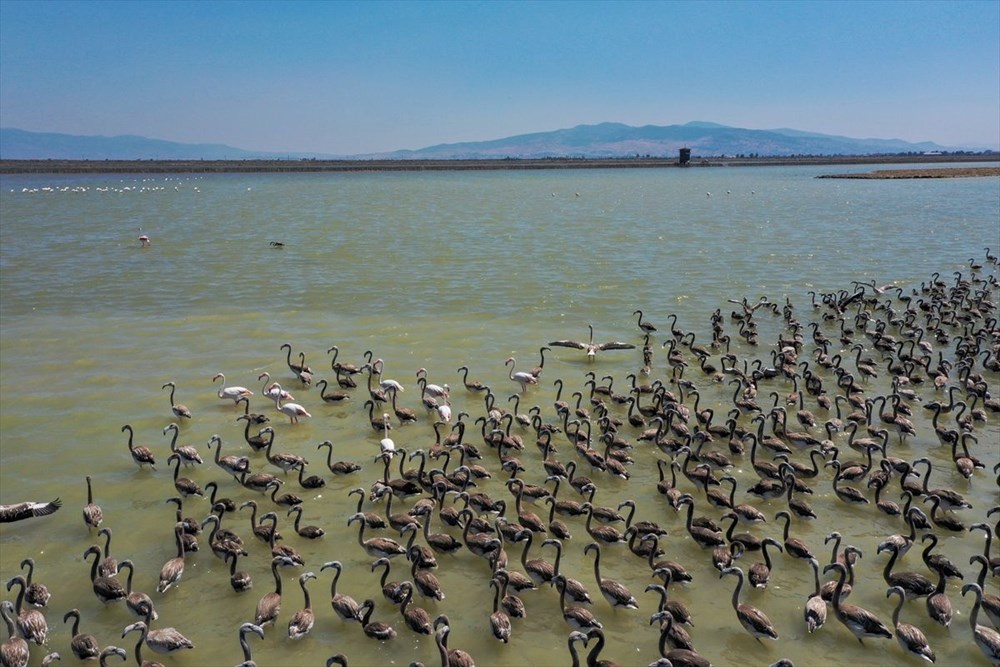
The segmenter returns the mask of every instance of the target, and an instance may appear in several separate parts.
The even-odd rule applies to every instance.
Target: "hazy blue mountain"
[[[0,128],[0,159],[55,159],[124,160],[158,159],[165,160],[225,160],[270,159],[316,157],[316,154],[269,153],[258,151],[251,151],[220,144],[189,144],[132,135],[106,136],[86,136],[52,133],[40,133],[11,128]]]
[[[675,156],[681,147],[691,148],[693,156],[749,155],[776,156],[805,155],[860,155],[876,153],[920,152],[954,150],[931,142],[912,143],[896,139],[858,139],[786,129],[758,130],[730,127],[710,122],[693,122],[682,125],[635,127],[617,123],[578,126],[568,129],[520,135],[489,141],[438,145],[411,151],[397,151],[381,157],[426,158],[581,157],[612,157],[637,155]]]
[[[128,135],[108,137],[29,132],[12,128],[0,128],[0,159],[138,159],[197,160],[393,158],[398,159],[460,159],[574,157],[676,156],[680,147],[690,148],[693,156],[751,155],[770,156],[815,155],[857,155],[981,149],[971,148],[949,148],[930,142],[913,143],[895,139],[860,139],[787,129],[755,130],[697,121],[681,125],[636,127],[609,122],[483,141],[443,144],[415,150],[402,150],[386,153],[344,156],[315,153],[281,153],[254,151],[217,144],[188,144]]]

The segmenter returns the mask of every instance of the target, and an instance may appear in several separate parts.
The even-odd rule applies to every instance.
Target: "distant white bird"
[[[233,400],[234,404],[244,397],[248,397],[253,395],[253,391],[241,386],[236,386],[226,387],[226,382],[225,375],[221,372],[214,375],[212,379],[213,382],[221,378],[222,382],[217,394],[220,399],[227,400]]]
[[[450,423],[452,416],[452,411],[450,407],[446,404],[444,405],[438,405],[436,409],[439,415],[441,420],[447,423]]]
[[[141,234],[138,238],[142,248],[149,247],[151,244],[149,236],[145,234]]]

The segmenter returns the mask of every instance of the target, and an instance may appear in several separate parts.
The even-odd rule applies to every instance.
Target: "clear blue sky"
[[[699,120],[757,129],[783,127],[862,138],[897,138],[959,146],[1000,148],[1000,1],[963,2],[458,2],[72,2],[0,0],[0,127],[91,135],[134,134],[182,142],[221,143],[252,150],[354,154],[487,139],[607,121],[638,125],[667,125]]]

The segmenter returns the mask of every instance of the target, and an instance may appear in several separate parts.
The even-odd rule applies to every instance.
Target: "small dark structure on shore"
[[[689,164],[691,156],[691,149],[685,147],[679,149],[679,165],[684,166]]]

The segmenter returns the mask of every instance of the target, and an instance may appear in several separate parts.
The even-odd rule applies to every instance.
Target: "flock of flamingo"
[[[385,361],[368,350],[358,364],[339,361],[339,347],[329,347],[331,378],[324,379],[287,343],[281,346],[290,375],[284,386],[262,372],[260,389],[229,384],[221,371],[212,377],[217,397],[234,411],[203,448],[177,442],[200,415],[175,400],[176,384],[169,380],[170,449],[135,444],[131,425],[121,426],[133,464],[159,472],[161,458],[171,470],[173,488],[161,500],[177,506],[169,535],[177,554],[162,565],[152,597],[133,589],[133,574],[156,569],[110,555],[112,534],[89,475],[82,517],[93,540],[84,553],[94,594],[102,605],[127,607],[120,640],[135,633],[134,659],[145,667],[144,650],[165,654],[199,650],[181,631],[160,620],[155,603],[185,581],[185,565],[195,558],[220,559],[228,572],[233,596],[246,595],[255,585],[239,561],[263,557],[273,579],[251,618],[232,620],[246,666],[254,665],[250,640],[275,632],[303,641],[319,622],[348,633],[353,622],[373,641],[392,642],[401,632],[427,636],[445,667],[476,664],[469,652],[449,646],[449,614],[482,614],[482,627],[502,643],[515,642],[538,597],[557,599],[566,631],[558,636],[566,664],[609,665],[604,615],[642,613],[661,655],[655,666],[702,666],[721,659],[682,599],[697,594],[698,579],[712,577],[732,581],[732,631],[781,646],[790,629],[777,627],[768,617],[768,587],[787,567],[811,571],[814,588],[802,595],[800,636],[820,632],[851,636],[887,661],[937,660],[926,630],[932,623],[949,628],[957,608],[968,609],[968,628],[950,628],[955,642],[973,641],[988,664],[1000,665],[998,524],[988,524],[1000,507],[974,506],[966,497],[975,485],[1000,485],[999,443],[981,437],[1000,406],[994,395],[1000,373],[997,259],[987,248],[986,259],[947,279],[936,273],[911,290],[872,282],[812,296],[805,308],[764,298],[733,300],[731,313],[713,312],[705,346],[671,314],[671,325],[657,327],[636,310],[635,343],[586,341],[556,340],[542,346],[536,367],[519,371],[514,357],[505,359],[506,388],[470,379],[470,366],[460,366],[456,386],[433,383],[423,368],[412,385],[388,377]],[[34,645],[49,665],[65,647],[79,659],[128,659],[126,650],[79,630],[86,622],[85,601],[66,601],[39,582],[46,563],[25,557],[21,574],[5,582],[13,597],[0,605],[8,636],[0,648],[4,667],[27,666]],[[321,405],[342,405],[372,439],[370,456],[334,462],[336,444],[328,439],[315,446],[327,462],[315,467],[300,453],[276,451],[276,434],[320,414]],[[874,527],[899,526],[872,550],[845,543],[840,532],[829,532],[822,545],[795,535],[800,525],[824,513],[824,504],[841,504]],[[576,388],[545,371],[546,353],[558,347],[584,351],[589,369],[600,369],[606,352],[636,361],[625,379],[589,370]],[[483,610],[454,608],[435,571],[458,560],[482,571]],[[357,545],[330,544],[326,563],[307,563],[297,546],[324,537],[324,527],[301,524],[309,514],[358,528]],[[47,520],[64,502],[59,499],[0,506],[0,521]],[[372,585],[352,577],[355,598],[337,588],[355,548],[366,554]],[[955,564],[936,547],[979,533],[986,544]],[[330,615],[313,608],[308,584],[331,569]],[[891,616],[852,603],[850,595],[861,587],[893,599]],[[645,590],[634,590],[606,574],[609,570],[649,573]],[[302,607],[283,594],[283,572],[297,571]],[[308,498],[334,480],[350,480],[344,497]],[[659,470],[655,488],[634,488],[632,469]],[[593,575],[561,567],[570,552],[592,563]],[[221,471],[204,485],[186,475],[207,463]],[[764,319],[778,323],[778,340],[760,340],[758,326]],[[905,572],[895,566],[916,546],[921,566]],[[49,626],[56,601],[72,631]],[[252,533],[241,535],[232,525],[250,512]],[[605,506],[601,497],[623,493],[636,498]],[[182,515],[203,501],[209,509],[193,520]],[[883,638],[898,642],[898,654],[878,645]],[[229,435],[241,432],[246,445],[233,446]],[[708,394],[730,397],[706,408]],[[325,664],[349,664],[340,652]],[[307,410],[292,391],[312,399]],[[402,561],[402,581],[390,580]],[[829,561],[819,554],[834,543]]]

